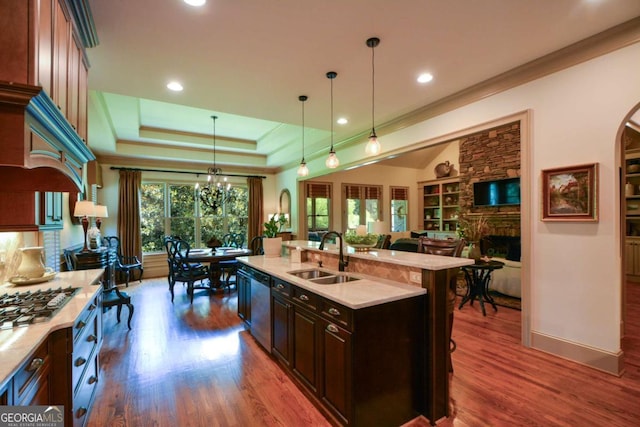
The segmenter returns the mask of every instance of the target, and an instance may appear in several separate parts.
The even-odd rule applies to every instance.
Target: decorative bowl
[[[353,232],[347,232],[344,236],[345,242],[356,250],[367,250],[376,246],[378,241],[378,235],[369,233],[360,235]]]

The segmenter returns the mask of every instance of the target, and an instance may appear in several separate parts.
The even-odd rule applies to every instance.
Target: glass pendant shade
[[[297,175],[301,177],[303,177],[308,176],[309,172],[309,170],[306,164],[303,158],[303,160],[300,164],[300,165],[297,171]]]
[[[326,167],[333,169],[339,166],[339,160],[335,153],[335,151],[331,150],[328,157],[325,162]]]
[[[367,155],[375,155],[379,154],[381,150],[381,146],[379,142],[375,133],[376,132],[372,132],[366,145],[365,150]]]

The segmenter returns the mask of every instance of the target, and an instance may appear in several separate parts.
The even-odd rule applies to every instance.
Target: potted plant
[[[264,231],[263,248],[265,257],[277,257],[281,255],[282,238],[277,236],[283,226],[287,221],[285,215],[275,214],[268,221],[264,223]]]

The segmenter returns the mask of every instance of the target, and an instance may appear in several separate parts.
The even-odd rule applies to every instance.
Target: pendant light
[[[333,81],[337,76],[337,72],[329,71],[326,75],[329,80],[330,78],[331,86],[331,107],[330,105],[331,111],[331,146],[328,158],[327,158],[325,163],[326,167],[332,169],[336,168],[339,164],[339,160],[336,155],[333,144],[334,140],[333,125]]]
[[[199,190],[199,185],[196,186],[200,193],[201,202],[215,213],[227,203],[231,197],[231,184],[227,182],[227,178],[222,175],[222,170],[216,165],[216,120],[219,118],[215,115],[211,117],[213,121],[213,166],[208,169],[207,183],[205,187]]]
[[[298,99],[301,101],[302,109],[302,157],[300,165],[297,172],[297,175],[303,177],[309,175],[309,170],[307,166],[305,161],[304,150],[304,129],[305,131],[304,124],[304,117],[305,119],[304,110],[304,102],[309,98],[305,95],[300,95]]]
[[[379,45],[380,39],[376,37],[371,38],[367,39],[366,43],[369,48],[370,46],[372,53],[372,129],[367,143],[365,149],[367,155],[375,155],[379,154],[381,150],[381,146],[378,140],[375,130],[374,120],[375,96],[375,63],[374,48]]]

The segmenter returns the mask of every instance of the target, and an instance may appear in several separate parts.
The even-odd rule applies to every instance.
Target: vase
[[[468,258],[476,260],[480,259],[482,255],[481,252],[480,247],[478,242],[470,242],[470,245],[468,254]]]
[[[282,241],[282,237],[277,237],[273,238],[263,238],[263,249],[265,257],[277,257],[281,256]]]
[[[44,262],[44,247],[26,247],[19,250],[22,252],[21,262],[17,270],[17,274],[21,277],[27,278],[29,279],[41,277],[45,274],[46,270]]]

